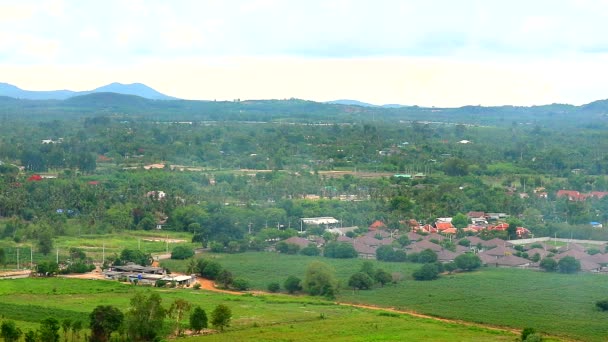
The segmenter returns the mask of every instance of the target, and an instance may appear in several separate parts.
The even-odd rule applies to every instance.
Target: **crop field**
[[[446,275],[435,281],[413,281],[410,273],[420,265],[408,263],[385,263],[373,261],[376,265],[390,272],[401,272],[406,276],[402,282],[355,293],[343,287],[338,296],[338,301],[376,305],[414,311],[440,317],[517,328],[531,327],[548,334],[588,341],[605,341],[608,337],[608,314],[595,309],[595,301],[608,297],[608,278],[604,275],[584,273],[572,275],[518,269],[494,268],[483,268],[477,272]],[[303,276],[307,264],[314,260],[320,260],[332,266],[336,271],[336,275],[342,284],[346,284],[349,277],[358,270],[363,261],[359,259],[340,260],[317,257],[294,256],[271,253],[246,253],[242,254],[215,254],[209,255],[237,276],[248,279],[254,288],[265,289],[268,283],[274,281],[282,282],[289,275]],[[178,268],[176,262],[168,262],[167,266]]]
[[[209,312],[218,304],[222,303],[230,307],[233,313],[232,323],[225,333],[206,336],[194,336],[182,339],[186,341],[223,341],[227,340],[284,341],[288,340],[307,341],[326,339],[345,341],[388,341],[395,340],[472,341],[513,341],[516,334],[475,326],[468,326],[386,312],[342,306],[330,302],[308,297],[294,297],[282,295],[244,296],[229,295],[190,289],[159,289],[121,284],[117,282],[60,278],[43,279],[0,280],[0,316],[15,321],[22,330],[36,329],[40,320],[52,316],[60,320],[66,319],[86,321],[90,312],[98,305],[114,305],[124,312],[128,307],[130,299],[136,291],[159,291],[166,308],[174,299],[182,298],[194,305],[199,305]],[[83,341],[85,333],[80,334]]]

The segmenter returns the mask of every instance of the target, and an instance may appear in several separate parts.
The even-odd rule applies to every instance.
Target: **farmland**
[[[5,319],[15,320],[22,330],[35,329],[39,321],[51,315],[58,319],[86,320],[88,314],[97,305],[113,305],[124,311],[128,308],[130,298],[138,291],[160,291],[164,306],[179,297],[208,310],[220,303],[228,305],[233,310],[233,323],[225,333],[203,337],[189,337],[183,341],[248,340],[290,340],[309,341],[327,338],[343,341],[377,341],[401,339],[444,341],[463,340],[488,341],[511,341],[515,338],[513,333],[474,326],[467,326],[398,314],[342,306],[309,297],[267,296],[238,296],[186,289],[176,289],[172,290],[137,287],[114,282],[57,278],[45,279],[0,280],[0,314]]]
[[[376,265],[390,272],[402,272],[406,279],[400,283],[365,291],[353,291],[343,288],[338,296],[338,301],[369,304],[409,310],[440,317],[518,328],[530,326],[549,334],[589,341],[603,341],[608,335],[605,328],[606,314],[595,310],[594,302],[605,297],[608,292],[608,283],[603,275],[584,274],[572,275],[539,272],[530,270],[485,268],[477,272],[446,275],[436,281],[429,282],[412,280],[411,273],[418,265],[409,263],[384,263],[373,261]],[[303,276],[306,266],[310,261],[318,259],[332,266],[342,284],[346,284],[349,276],[358,271],[362,263],[361,259],[334,259],[283,255],[272,253],[246,253],[242,254],[220,254],[210,255],[236,275],[248,279],[254,288],[263,289],[272,281],[282,282],[289,275]],[[165,261],[168,268],[180,269],[174,261]]]

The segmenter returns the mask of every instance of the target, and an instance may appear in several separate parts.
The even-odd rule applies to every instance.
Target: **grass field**
[[[86,322],[89,313],[98,305],[113,305],[124,311],[128,308],[130,299],[136,291],[159,291],[167,308],[175,298],[182,298],[195,305],[200,305],[209,312],[219,303],[227,304],[233,312],[233,322],[224,334],[183,338],[184,341],[316,341],[320,340],[361,341],[425,340],[440,341],[514,341],[515,334],[472,326],[442,322],[404,315],[343,306],[309,297],[272,296],[236,296],[189,289],[161,289],[137,287],[116,282],[57,278],[47,279],[0,280],[0,316],[4,319],[15,320],[22,330],[36,329],[39,321],[50,316],[62,320],[67,318]]]
[[[69,249],[73,247],[80,248],[96,262],[102,262],[104,250],[106,258],[118,254],[124,249],[140,249],[146,253],[163,253],[171,250],[178,245],[184,245],[194,248],[201,246],[190,242],[192,237],[189,233],[158,231],[133,231],[112,234],[100,235],[61,236],[53,240],[53,251],[47,255],[40,253],[35,242],[28,242],[17,244],[7,239],[0,240],[0,247],[5,250],[7,261],[7,269],[15,269],[17,265],[17,247],[19,251],[20,267],[28,267],[30,262],[30,248],[34,248],[33,258],[34,263],[56,259],[56,251],[59,250],[59,257],[60,261],[67,259]],[[164,239],[169,239],[169,243],[165,242]],[[4,269],[0,265],[0,270]]]
[[[355,293],[347,289],[342,289],[338,297],[339,301],[370,304],[405,309],[436,316],[467,321],[518,328],[533,327],[542,332],[587,341],[604,341],[608,339],[608,314],[596,310],[594,302],[608,297],[608,280],[607,276],[585,273],[569,275],[517,269],[493,268],[484,268],[477,272],[451,275],[447,275],[436,281],[424,282],[411,280],[411,271],[420,265],[405,263],[382,263],[374,261],[378,266],[390,272],[400,272],[406,275],[405,280],[397,284]],[[359,259],[340,260],[317,257],[294,256],[271,253],[246,253],[242,254],[209,254],[237,276],[247,278],[255,288],[265,289],[269,282],[276,281],[282,283],[288,275],[303,276],[307,264],[313,260],[321,260],[333,266],[342,284],[346,284],[348,277],[358,270],[363,261]],[[180,268],[175,261],[166,261],[167,266],[176,270]]]

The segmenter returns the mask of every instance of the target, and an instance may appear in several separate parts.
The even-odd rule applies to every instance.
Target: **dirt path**
[[[509,332],[519,335],[522,331],[518,329],[498,326],[486,324],[476,323],[465,321],[443,318],[424,314],[418,313],[414,311],[398,309],[387,307],[381,307],[377,306],[360,304],[341,302],[334,302],[338,305],[367,309],[372,310],[389,312],[408,315],[421,318],[430,319],[442,322],[462,325],[478,327],[495,330]]]

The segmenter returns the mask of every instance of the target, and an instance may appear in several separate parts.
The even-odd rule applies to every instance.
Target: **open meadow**
[[[403,281],[380,288],[355,292],[345,287],[350,276],[360,269],[363,259],[334,259],[272,253],[251,253],[239,254],[209,254],[204,256],[213,258],[236,276],[248,279],[254,288],[265,290],[268,283],[275,281],[282,283],[289,274],[303,278],[307,264],[314,260],[320,260],[332,266],[343,287],[336,300],[343,302],[361,303],[414,311],[434,316],[466,321],[517,328],[532,327],[544,333],[585,341],[605,341],[608,336],[606,325],[608,314],[597,310],[594,302],[608,297],[608,279],[603,275],[581,273],[572,275],[521,269],[495,268],[483,268],[476,272],[445,275],[434,281],[414,281],[410,273],[420,265],[409,263],[391,263],[372,261],[377,266],[391,272],[400,272],[405,276]],[[181,268],[177,262],[168,260],[162,263],[172,269],[177,270]]]
[[[513,341],[516,335],[511,332],[444,322],[381,311],[342,306],[315,298],[278,295],[243,296],[222,294],[202,290],[184,289],[160,289],[129,285],[116,282],[59,278],[33,278],[0,281],[0,318],[15,321],[22,330],[36,329],[40,320],[51,316],[61,321],[66,319],[87,321],[89,313],[98,305],[113,305],[125,312],[129,306],[129,301],[137,291],[154,291],[160,293],[164,306],[168,307],[173,300],[181,298],[195,305],[199,305],[209,312],[219,303],[229,306],[233,314],[232,324],[224,333],[205,336],[194,336],[180,339],[186,341],[224,341],[228,340],[251,341],[313,341],[329,339],[343,341],[384,341],[407,340],[460,341]],[[84,341],[85,330],[77,340]]]

